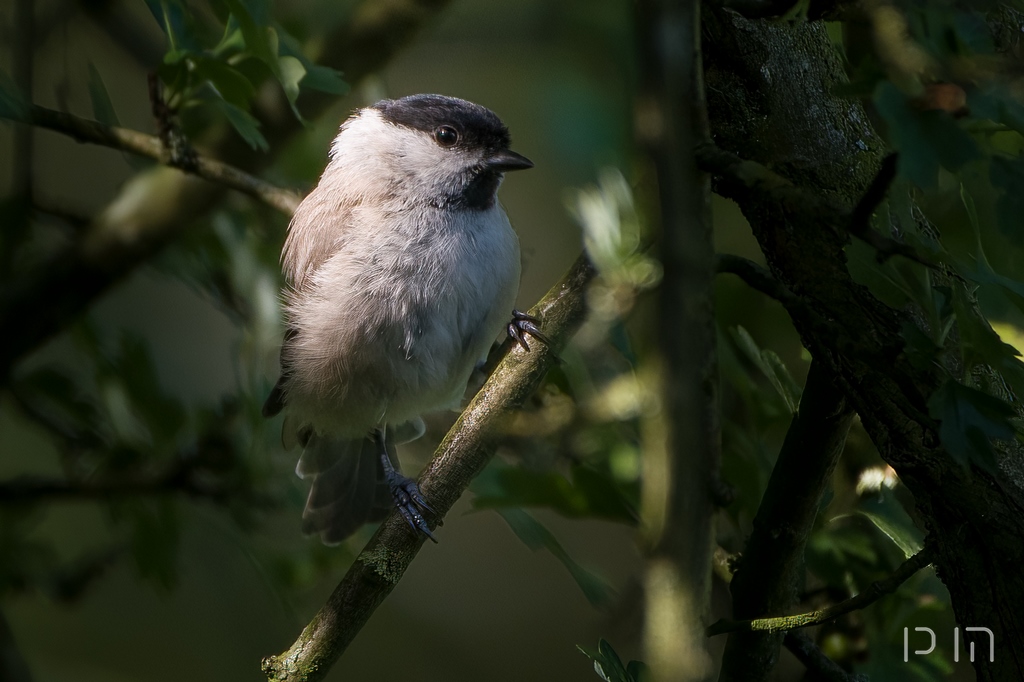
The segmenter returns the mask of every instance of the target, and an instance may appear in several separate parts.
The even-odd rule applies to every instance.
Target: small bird
[[[284,411],[282,439],[285,448],[303,447],[295,472],[312,483],[303,514],[303,531],[331,545],[341,542],[366,522],[381,520],[394,505],[413,529],[436,541],[423,514],[433,512],[414,481],[400,474],[394,446],[420,437],[424,431],[423,414],[459,406],[474,368],[481,366],[502,327],[528,351],[527,334],[544,341],[536,319],[512,309],[520,283],[520,242],[496,196],[505,172],[531,168],[533,162],[509,149],[509,131],[492,111],[468,101],[440,95],[414,95],[361,108],[342,124],[317,187],[302,201],[291,221],[281,257],[286,286],[283,292],[286,330],[281,351],[281,375],[262,409],[267,418]]]

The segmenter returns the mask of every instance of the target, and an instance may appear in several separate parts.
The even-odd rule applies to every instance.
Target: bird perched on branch
[[[474,368],[480,365],[503,326],[525,348],[527,333],[543,340],[533,318],[512,309],[521,279],[519,242],[496,195],[505,173],[534,166],[528,159],[510,150],[509,131],[492,111],[470,102],[440,95],[415,95],[362,108],[344,122],[332,145],[329,162],[316,188],[304,199],[292,218],[282,255],[287,329],[281,353],[281,376],[262,409],[265,417],[285,412],[282,439],[286,448],[298,445],[304,448],[295,472],[312,483],[303,515],[303,530],[330,544],[342,541],[366,522],[380,520],[395,505],[412,528],[434,539],[425,516],[433,511],[414,481],[400,474],[394,446],[423,435],[423,413],[458,407]]]

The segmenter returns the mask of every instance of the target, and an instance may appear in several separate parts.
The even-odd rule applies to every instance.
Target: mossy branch
[[[423,471],[418,482],[421,490],[438,514],[432,520],[432,528],[451,508],[493,455],[504,420],[534,392],[548,369],[556,362],[557,354],[581,323],[585,312],[585,289],[595,272],[586,257],[582,255],[565,276],[530,312],[540,320],[551,345],[534,342],[529,352],[517,347],[507,351],[495,370],[452,427]],[[312,682],[322,679],[401,578],[423,544],[424,534],[412,532],[397,511],[393,511],[359,555],[331,596],[286,652],[263,659],[262,668],[268,679],[291,682]]]
[[[907,560],[890,576],[882,580],[874,582],[856,596],[834,605],[807,613],[785,616],[747,620],[720,620],[710,626],[707,630],[708,637],[733,632],[782,632],[822,624],[852,611],[864,608],[882,597],[894,592],[913,575],[932,563],[932,552],[926,547]]]

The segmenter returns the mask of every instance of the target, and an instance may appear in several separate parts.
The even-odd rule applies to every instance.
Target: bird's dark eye
[[[450,147],[455,145],[459,140],[459,134],[453,127],[445,125],[437,128],[434,132],[434,137],[437,143],[443,147]]]

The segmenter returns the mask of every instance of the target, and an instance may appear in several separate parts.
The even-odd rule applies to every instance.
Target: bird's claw
[[[550,341],[541,331],[539,327],[540,320],[537,318],[517,310],[512,311],[513,318],[507,328],[508,335],[526,351],[531,350],[526,338],[527,335],[532,336],[546,344],[550,345]]]
[[[421,532],[434,542],[438,543],[422,513],[428,512],[436,516],[436,512],[426,501],[422,495],[416,482],[392,470],[386,479],[396,506],[399,512],[414,532]]]

